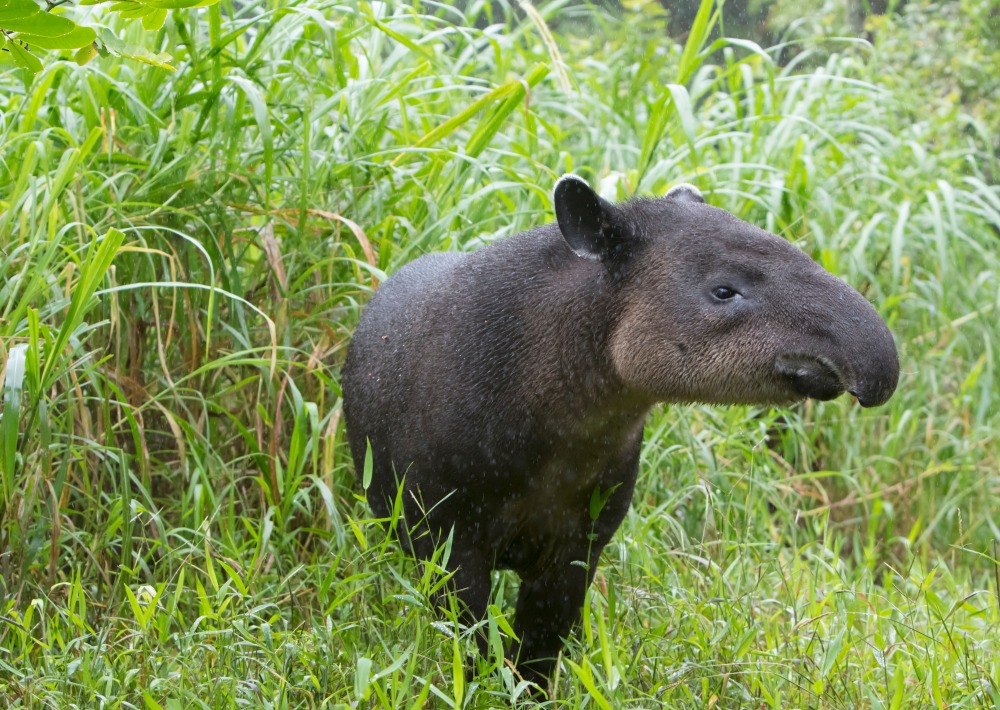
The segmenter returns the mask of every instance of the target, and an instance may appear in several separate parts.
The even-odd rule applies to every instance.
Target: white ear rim
[[[687,183],[680,183],[669,189],[665,195],[666,198],[679,196],[680,193],[687,192],[695,199],[704,203],[704,197],[698,188],[691,184]]]
[[[582,178],[572,173],[567,173],[563,175],[554,183],[552,191],[553,201],[554,203],[554,195],[560,184],[564,182],[577,182],[592,190],[589,183]]]

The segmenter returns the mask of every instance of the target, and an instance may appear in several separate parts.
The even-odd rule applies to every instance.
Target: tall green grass
[[[793,241],[872,298],[898,338],[903,370],[899,390],[887,407],[863,411],[846,400],[784,409],[672,407],[651,417],[634,508],[610,547],[555,685],[551,707],[1000,707],[998,559],[998,334],[1000,199],[988,129],[958,130],[948,116],[924,115],[882,80],[893,58],[856,41],[803,42],[785,67],[753,44],[709,41],[717,10],[708,0],[684,45],[672,43],[652,6],[613,16],[586,5],[557,1],[528,8],[500,3],[250,3],[173,14],[159,33],[119,26],[130,43],[173,54],[176,73],[106,57],[83,66],[51,60],[27,89],[15,73],[0,74],[0,358],[3,386],[0,456],[0,697],[11,707],[117,706],[188,707],[269,706],[482,707],[527,701],[526,689],[496,650],[508,626],[516,580],[500,575],[487,627],[495,651],[463,674],[471,633],[434,613],[429,598],[441,575],[417,568],[373,520],[354,480],[340,416],[338,370],[361,305],[386,274],[427,250],[472,249],[551,218],[548,190],[559,174],[575,170],[613,199],[693,181],[714,203]]]

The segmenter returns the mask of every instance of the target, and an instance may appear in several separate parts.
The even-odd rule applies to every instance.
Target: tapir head
[[[608,346],[613,367],[627,387],[653,400],[719,403],[781,403],[808,397],[825,400],[850,391],[864,407],[886,403],[896,388],[899,373],[898,356],[892,336],[881,317],[865,298],[788,242],[705,203],[697,189],[686,185],[675,187],[663,198],[633,200],[616,206],[604,201],[581,179],[567,175],[555,185],[554,200],[559,227],[567,243],[579,257],[601,263],[614,287],[615,308]]]

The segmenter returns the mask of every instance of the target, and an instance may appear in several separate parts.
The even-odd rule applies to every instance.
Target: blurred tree
[[[839,0],[817,3],[806,12],[799,1],[781,0],[727,0],[724,6],[722,30],[725,35],[753,40],[763,46],[775,44],[795,18],[803,18],[807,15],[833,14],[841,17],[845,26],[838,31],[850,30],[853,35],[868,37],[865,22],[868,17],[901,12],[908,0]],[[658,0],[670,15],[670,32],[672,36],[682,37],[690,27],[699,6],[698,0]]]

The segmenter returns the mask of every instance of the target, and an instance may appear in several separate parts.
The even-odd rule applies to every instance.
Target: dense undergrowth
[[[795,242],[872,299],[896,335],[902,362],[900,389],[888,406],[866,411],[846,400],[783,409],[671,407],[650,418],[634,507],[612,543],[554,687],[553,707],[1000,707],[1000,599],[997,595],[1000,261],[1000,168],[993,129],[958,100],[920,96],[935,69],[899,61],[903,20],[885,22],[885,46],[844,39],[805,40],[765,51],[745,42],[711,44],[696,25],[682,46],[666,40],[663,18],[636,2],[619,17],[567,1],[526,8],[473,1],[464,12],[442,3],[234,3],[173,15],[158,33],[119,24],[130,42],[173,54],[176,72],[105,57],[83,66],[51,59],[29,87],[14,70],[0,74],[0,360],[4,380],[0,443],[0,699],[6,707],[127,706],[494,707],[527,694],[499,655],[479,659],[470,683],[461,670],[470,637],[432,612],[427,593],[441,578],[417,569],[373,521],[354,481],[340,414],[338,372],[359,308],[386,273],[427,250],[469,249],[552,218],[548,191],[559,174],[574,170],[615,199],[695,182],[712,202]],[[488,627],[495,640],[505,632],[516,580],[499,575]]]

